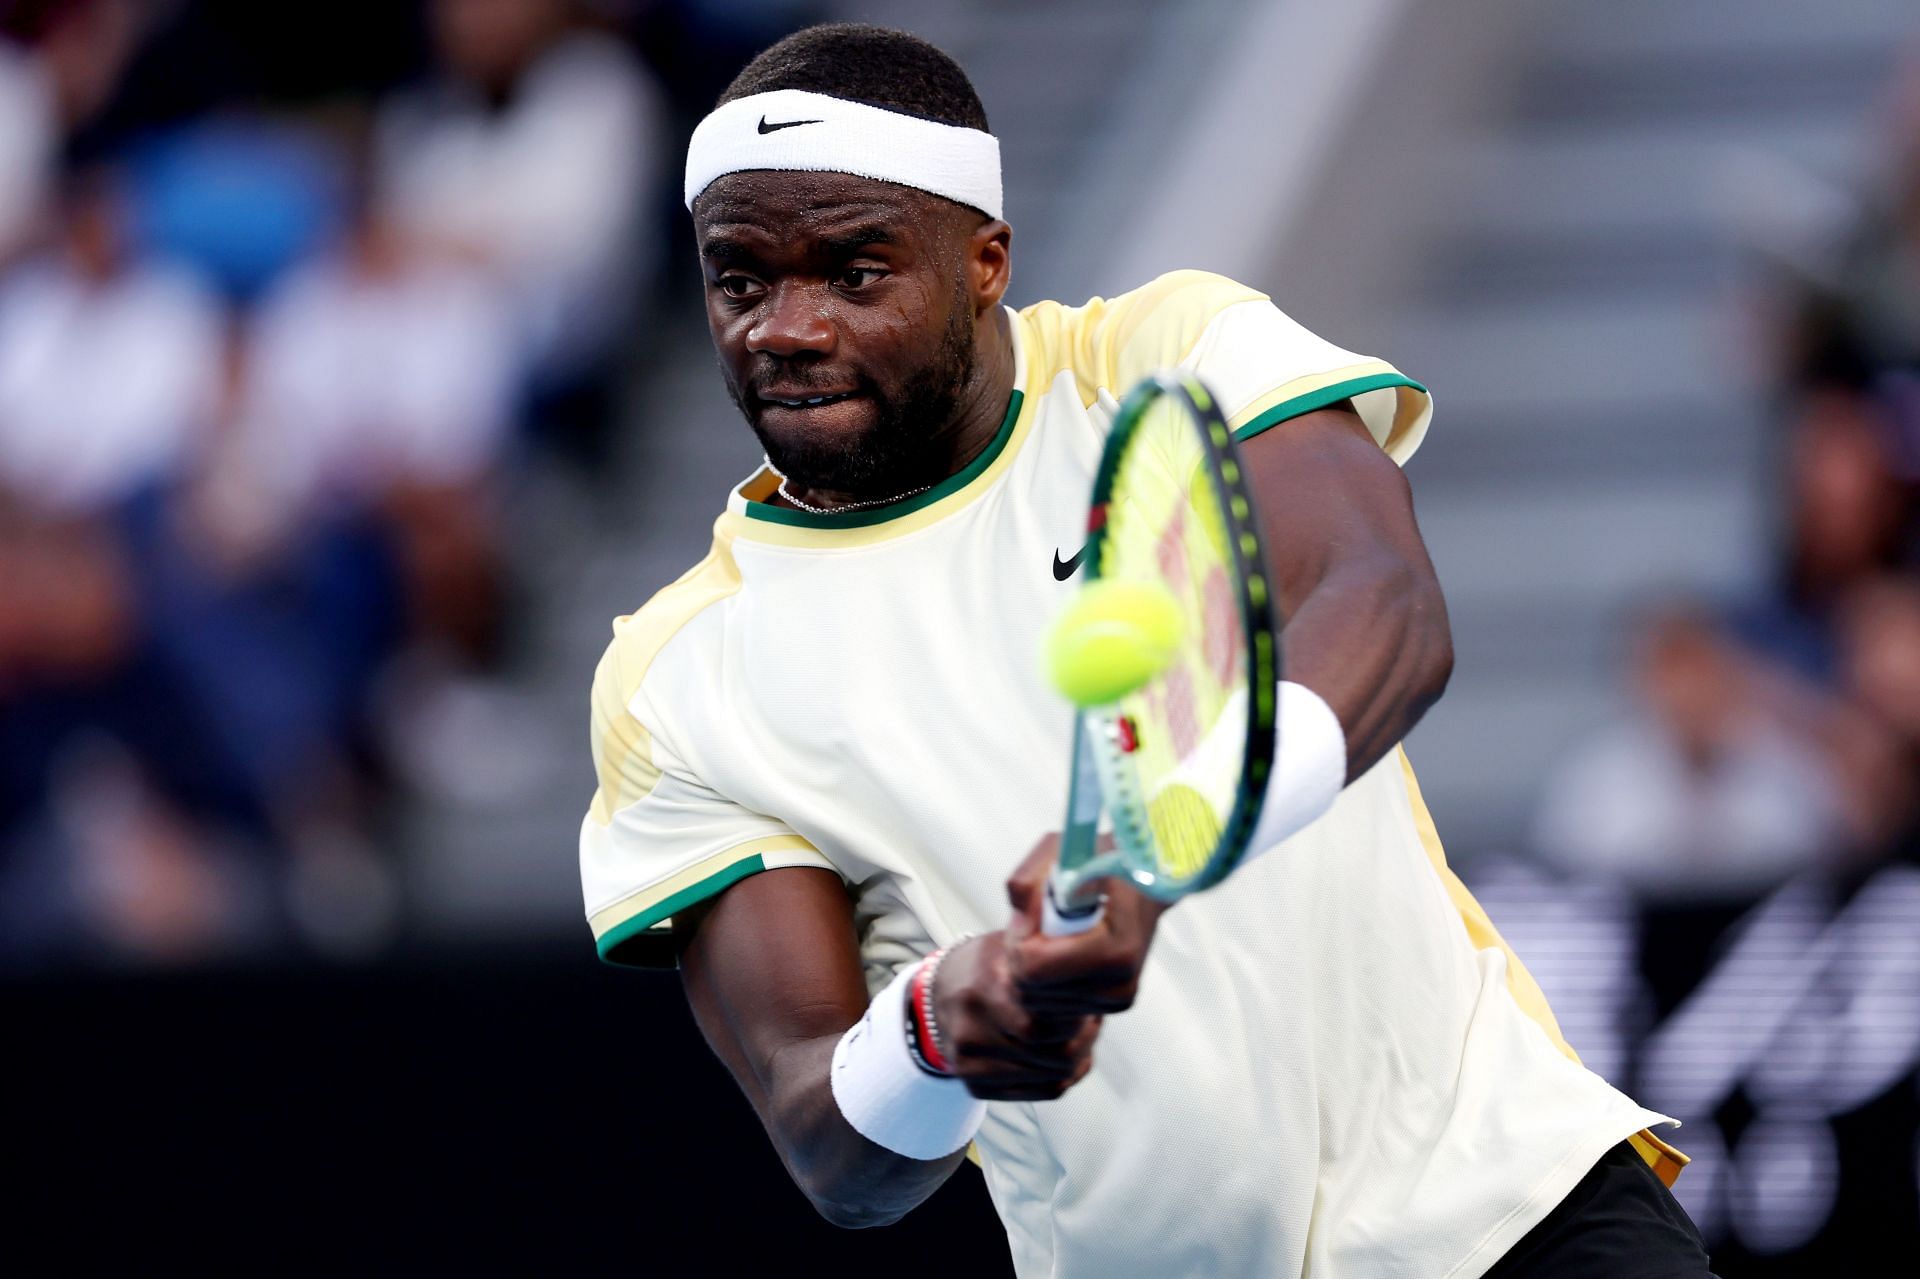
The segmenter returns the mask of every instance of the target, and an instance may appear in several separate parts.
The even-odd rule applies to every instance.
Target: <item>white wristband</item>
[[[961,1080],[930,1075],[914,1062],[907,1043],[906,999],[917,964],[907,966],[874,998],[863,1018],[845,1033],[834,1049],[830,1075],[832,1094],[844,1117],[857,1132],[886,1149],[913,1159],[929,1160],[941,1158],[967,1145],[985,1117],[985,1103],[973,1097]]]
[[[1298,683],[1283,680],[1278,687],[1275,761],[1258,822],[1242,861],[1253,859],[1309,825],[1331,808],[1345,782],[1348,760],[1344,732],[1334,712],[1318,694]]]

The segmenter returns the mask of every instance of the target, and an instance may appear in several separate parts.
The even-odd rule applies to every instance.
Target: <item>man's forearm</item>
[[[795,1182],[826,1220],[844,1228],[864,1228],[892,1224],[922,1202],[948,1178],[964,1157],[964,1149],[935,1160],[912,1159],[883,1148],[855,1131],[841,1112],[830,1089],[829,1074],[838,1036],[794,1042],[771,1055],[762,1073],[768,1092],[768,1104],[760,1109],[770,1138]]]
[[[1283,677],[1301,683],[1321,696],[1333,710],[1346,736],[1349,781],[1367,771],[1406,736],[1443,692],[1452,669],[1452,646],[1444,603],[1435,580],[1397,554],[1383,553],[1344,560],[1316,585],[1286,622],[1282,633]]]
[[[863,1137],[843,1114],[834,1096],[830,1071],[838,1041],[868,1012],[869,1002],[853,930],[852,902],[838,878],[810,868],[789,868],[747,877],[716,899],[680,912],[673,918],[683,985],[699,1029],[748,1098],[795,1183],[828,1220],[850,1228],[895,1221],[928,1196],[957,1165],[959,1154],[925,1162],[898,1154]]]
[[[1099,1018],[1050,1016],[1027,1007],[1002,952],[1005,932],[990,933],[952,948],[953,962],[937,965],[939,1016],[918,1029],[943,1046],[955,1078],[940,1081],[923,1072],[908,1045],[908,990],[926,965],[903,968],[879,995],[869,998],[854,932],[852,900],[839,879],[810,868],[785,868],[748,876],[711,901],[676,913],[673,919],[683,985],[698,1027],[747,1096],[794,1181],[828,1221],[854,1228],[886,1224],[903,1216],[935,1190],[957,1166],[989,1100],[1037,1100],[1058,1096],[1087,1073]],[[1038,929],[1038,896],[1021,920],[1027,933]]]

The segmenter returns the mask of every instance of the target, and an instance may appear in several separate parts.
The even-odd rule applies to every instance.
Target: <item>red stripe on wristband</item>
[[[918,966],[909,985],[909,1006],[915,1043],[920,1058],[927,1068],[940,1075],[949,1076],[953,1073],[950,1062],[940,1050],[933,1032],[932,1001],[933,997],[932,980],[939,956],[938,951]]]

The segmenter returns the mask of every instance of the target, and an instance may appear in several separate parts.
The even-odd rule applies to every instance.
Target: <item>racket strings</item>
[[[1199,874],[1210,861],[1230,815],[1244,765],[1246,653],[1238,600],[1232,584],[1231,531],[1192,424],[1184,409],[1165,397],[1149,409],[1116,473],[1101,557],[1100,576],[1151,580],[1178,601],[1185,622],[1175,656],[1159,676],[1121,702],[1120,710],[1132,721],[1135,746],[1129,759],[1138,784],[1131,789],[1146,811],[1135,816],[1153,831],[1158,872],[1178,881]]]

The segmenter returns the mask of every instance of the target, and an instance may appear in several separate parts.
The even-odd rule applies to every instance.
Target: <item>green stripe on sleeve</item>
[[[1426,393],[1424,386],[1399,373],[1382,373],[1344,381],[1280,402],[1233,431],[1236,440],[1245,441],[1284,421],[1367,392],[1391,387],[1404,386]]]
[[[596,942],[599,956],[604,962],[615,965],[653,968],[673,966],[671,950],[662,955],[662,944],[668,940],[664,932],[648,936],[649,930],[679,911],[715,895],[740,880],[766,869],[763,856],[754,854],[737,861],[649,907],[603,933]]]

